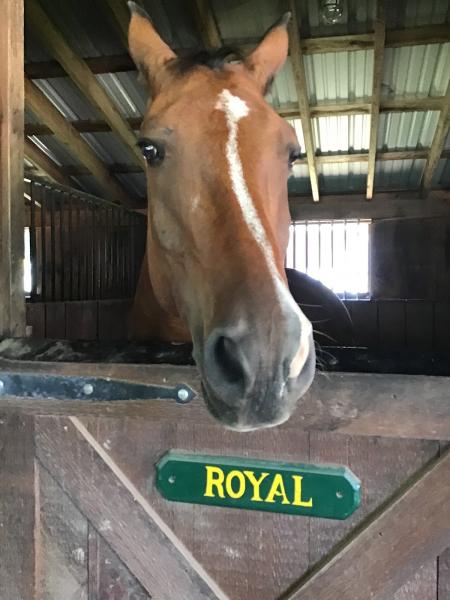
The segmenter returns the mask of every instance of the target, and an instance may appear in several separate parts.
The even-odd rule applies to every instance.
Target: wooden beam
[[[319,201],[319,189],[317,172],[315,160],[315,148],[310,111],[307,82],[300,40],[299,27],[296,10],[296,5],[294,0],[289,0],[289,6],[292,16],[290,27],[290,38],[291,60],[298,100],[298,105],[302,127],[311,186],[312,196],[315,201]]]
[[[38,174],[47,178],[54,182],[70,187],[74,187],[74,183],[67,174],[65,174],[59,166],[53,161],[35,144],[31,140],[27,139],[25,141],[25,156],[36,168],[38,170]],[[89,174],[89,171],[85,171]]]
[[[289,200],[290,211],[293,220],[349,219],[397,219],[420,218],[450,218],[450,190],[436,190],[431,192],[426,202],[420,197],[418,192],[408,191],[399,193],[387,192],[374,194],[375,202],[365,202],[365,195],[361,194],[327,196],[323,195],[320,203],[313,203],[309,197],[302,198],[291,196]]]
[[[316,164],[322,164],[351,163],[368,161],[368,153],[341,153],[316,154]],[[409,160],[426,159],[428,155],[428,149],[423,149],[419,150],[383,151],[378,151],[376,157],[376,161],[403,160]],[[73,164],[74,165],[66,165],[62,167],[58,167],[59,174],[64,177],[69,177],[89,174],[89,170],[85,167]],[[113,163],[108,165],[108,169],[111,174],[120,174],[141,173],[140,168],[133,165],[118,163]],[[441,158],[450,158],[450,150],[444,150],[441,155]],[[307,164],[305,157],[296,161],[296,164]]]
[[[408,96],[384,100],[380,100],[380,112],[394,112],[440,110],[445,100],[445,96],[421,98],[412,98]],[[310,106],[310,114],[313,118],[333,116],[342,116],[358,114],[369,114],[371,105],[367,102],[355,101],[354,102],[322,103]],[[110,132],[112,127],[104,120],[77,120],[71,122],[72,126],[81,133]],[[48,135],[53,133],[47,125],[40,123],[27,123],[25,127],[25,134],[29,136],[34,135]],[[293,103],[276,109],[280,116],[287,118],[299,118],[299,112],[298,103]],[[140,128],[142,117],[133,117],[127,119],[129,126],[136,131]]]
[[[56,27],[47,16],[40,5],[38,0],[27,0],[27,18],[34,33],[44,46],[58,61],[72,80],[110,126],[112,130],[124,144],[133,163],[139,165],[144,169],[144,162],[140,150],[136,144],[136,137],[133,131],[84,61],[77,55],[72,50]]]
[[[128,51],[128,28],[130,20],[130,14],[126,2],[117,2],[117,0],[105,0],[104,4],[109,10],[109,14],[111,15],[113,24],[118,32],[122,43]],[[134,66],[132,70],[134,70]]]
[[[39,461],[49,472],[78,508],[99,532],[151,597],[166,600],[178,598],[185,600],[227,599],[225,595],[164,521],[104,448],[77,418],[62,419],[54,418],[41,418],[36,421],[36,454]]]
[[[132,204],[125,191],[121,186],[110,174],[107,168],[87,143],[35,84],[26,79],[25,84],[25,92],[27,105],[39,119],[46,123],[70,153],[90,171],[102,188],[108,199],[122,204]]]
[[[450,522],[448,518],[450,511],[450,450],[446,450],[441,457],[434,460],[412,480],[408,487],[398,493],[354,531],[338,552],[334,552],[315,568],[302,578],[295,591],[282,597],[286,600],[334,600],[339,597],[354,600],[365,600],[369,598],[392,598],[399,587],[405,582],[413,578],[424,562],[441,554],[450,544]]]
[[[34,483],[35,471],[34,440],[34,419],[21,414],[2,416],[0,424],[0,471],[1,475],[0,496],[0,521],[1,525],[0,564],[1,598],[5,600],[35,599],[35,552],[37,557],[40,551],[35,527],[35,514],[38,518],[39,513],[35,506],[36,498]],[[0,6],[7,4],[20,4],[12,0],[0,0]],[[2,30],[7,12],[3,9],[0,30]]]
[[[219,48],[222,44],[222,42],[218,26],[215,18],[210,0],[191,0],[194,17],[202,40],[205,48],[210,49]]]
[[[421,188],[424,195],[427,195],[431,188],[433,176],[439,163],[449,130],[450,124],[450,81],[447,87],[447,89],[445,100],[443,104],[434,136],[422,177],[421,184]]]
[[[23,0],[0,0],[0,191],[0,336],[21,336],[25,334],[25,302],[23,284],[23,266],[24,248],[23,229],[24,225],[23,178],[24,142],[24,106],[23,51],[24,38],[23,33]]]
[[[443,440],[450,440],[450,405],[448,398],[450,378],[433,376],[352,373],[323,373],[317,372],[311,388],[303,398],[298,408],[281,428],[299,431],[329,431],[354,435]],[[215,428],[223,434],[223,427],[211,417],[202,398],[200,378],[196,367],[165,365],[135,365],[104,363],[53,363],[16,361],[12,358],[0,364],[0,377],[2,370],[43,374],[48,373],[69,375],[107,377],[165,386],[177,386],[181,380],[199,393],[199,398],[181,407],[172,401],[140,401],[108,403],[108,415],[119,418],[125,416],[172,422],[179,420]],[[0,410],[6,413],[20,410],[27,414],[54,415],[105,415],[105,402],[95,402],[21,398],[7,396],[3,393],[0,397]],[[27,339],[27,353],[31,348]],[[0,341],[0,352],[5,356]]]
[[[383,61],[385,42],[385,31],[384,0],[377,0],[377,14],[375,24],[374,42],[373,63],[373,75],[370,118],[370,133],[367,182],[366,196],[367,200],[371,200],[373,195],[374,188],[375,166],[377,146],[377,140],[379,120],[381,88],[383,68]]]
[[[315,38],[303,38],[300,43],[304,54],[359,50],[369,49],[373,47],[373,33],[344,36],[339,36]],[[402,30],[386,31],[386,47],[395,47],[422,44],[444,43],[450,41],[450,33],[447,25],[431,25]],[[95,57],[90,57],[83,60],[94,74],[98,74],[134,71],[135,65],[128,54]],[[64,77],[66,73],[62,66],[56,61],[43,61],[39,62],[30,62],[25,65],[25,70],[27,77],[32,78],[45,79],[59,77]],[[228,40],[224,43],[234,46],[238,46],[243,51],[253,49],[259,40],[254,39],[240,40]],[[179,55],[193,50],[192,49],[175,49]],[[112,0],[108,0],[113,5],[117,4]]]

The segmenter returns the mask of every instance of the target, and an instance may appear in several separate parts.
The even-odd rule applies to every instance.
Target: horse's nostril
[[[246,375],[244,369],[244,367],[239,356],[240,353],[237,344],[231,339],[221,335],[217,340],[215,347],[215,359],[218,366],[223,371],[224,380],[228,383],[233,384],[240,383],[244,380]]]
[[[245,395],[252,382],[250,367],[243,348],[242,340],[239,341],[228,335],[224,335],[223,332],[216,332],[211,335],[206,344],[205,351],[205,374],[208,382],[213,388],[227,403],[231,404],[238,403]]]

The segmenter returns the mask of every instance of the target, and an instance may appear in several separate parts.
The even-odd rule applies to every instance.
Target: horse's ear
[[[128,4],[131,14],[131,18],[129,26],[128,35],[129,51],[139,71],[140,75],[149,85],[152,95],[155,95],[159,90],[166,66],[167,62],[175,58],[175,54],[165,42],[163,41],[154,28],[146,11],[134,2],[129,1]]]
[[[247,58],[245,62],[247,67],[258,84],[264,94],[267,92],[275,75],[282,67],[288,55],[289,41],[287,26],[291,17],[291,13],[287,12],[271,27],[257,47]]]

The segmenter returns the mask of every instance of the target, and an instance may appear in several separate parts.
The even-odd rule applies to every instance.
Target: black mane
[[[170,62],[170,68],[178,75],[182,75],[200,66],[206,67],[212,70],[222,70],[226,64],[237,61],[242,63],[243,59],[243,55],[238,49],[231,47],[225,46],[217,49],[195,51],[189,55],[178,58]]]

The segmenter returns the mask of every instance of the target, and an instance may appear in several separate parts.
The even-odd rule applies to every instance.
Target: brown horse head
[[[132,12],[129,33],[130,52],[148,86],[152,99],[142,124],[139,143],[148,164],[149,229],[147,250],[151,282],[157,300],[168,315],[179,315],[189,328],[194,347],[194,357],[200,370],[207,404],[214,416],[231,428],[245,430],[275,425],[286,420],[312,381],[315,367],[315,357],[311,325],[290,295],[284,272],[284,260],[290,222],[287,193],[287,180],[292,162],[298,157],[299,147],[294,131],[264,100],[264,94],[275,74],[282,66],[288,53],[287,14],[268,32],[258,47],[244,60],[227,62],[217,54],[190,60],[178,58],[157,34],[147,16],[136,4],[129,2]]]

